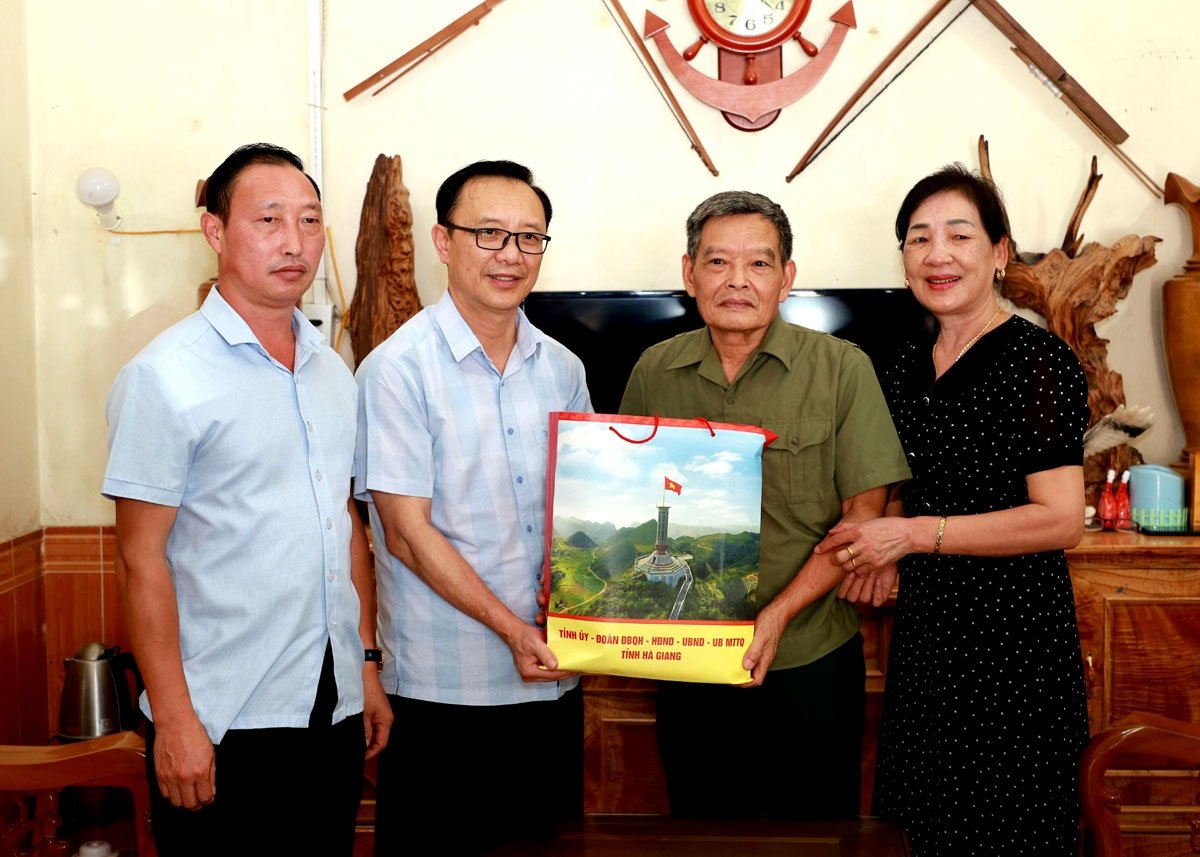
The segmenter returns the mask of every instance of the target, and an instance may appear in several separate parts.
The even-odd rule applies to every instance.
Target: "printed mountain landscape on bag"
[[[551,552],[551,607],[552,611],[597,617],[729,621],[752,619],[757,611],[755,600],[758,573],[759,535],[754,533],[691,535],[667,540],[665,554],[673,560],[655,567],[657,521],[649,520],[637,527],[617,529],[608,539],[598,542],[581,529],[566,538],[555,536]]]

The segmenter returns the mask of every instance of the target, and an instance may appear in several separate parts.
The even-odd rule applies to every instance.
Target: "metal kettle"
[[[121,651],[119,646],[106,647],[103,643],[93,642],[82,647],[75,655],[64,659],[65,675],[60,707],[58,738],[63,741],[78,741],[135,728],[139,721],[137,698],[142,688],[142,682],[131,653]]]

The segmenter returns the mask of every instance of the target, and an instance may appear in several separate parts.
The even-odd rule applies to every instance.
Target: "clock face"
[[[688,0],[689,9],[704,35],[721,46],[737,52],[752,53],[777,46],[792,36],[799,28],[811,4],[811,0]]]

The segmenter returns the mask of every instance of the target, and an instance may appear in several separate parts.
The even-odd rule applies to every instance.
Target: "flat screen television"
[[[681,291],[532,291],[522,306],[533,324],[577,354],[584,364],[593,406],[598,413],[616,413],[629,375],[640,354],[649,346],[680,333],[704,326],[692,298]],[[901,343],[921,330],[933,331],[934,319],[905,289],[825,289],[817,290],[793,290],[781,308],[785,320],[843,338],[858,344],[877,366],[890,359]]]

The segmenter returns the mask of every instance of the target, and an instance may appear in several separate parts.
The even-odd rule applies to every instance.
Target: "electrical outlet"
[[[303,313],[309,320],[329,341],[333,341],[334,309],[333,305],[304,303],[301,307]]]

